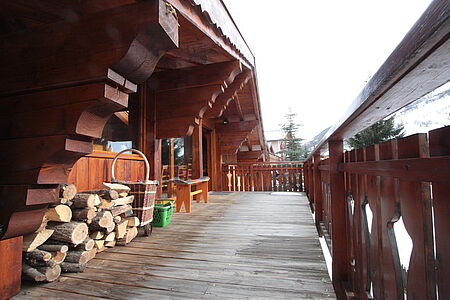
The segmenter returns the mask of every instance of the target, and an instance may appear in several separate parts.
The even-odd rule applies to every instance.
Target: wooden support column
[[[195,127],[194,132],[192,136],[192,146],[193,168],[193,174],[194,180],[203,176],[203,145],[202,134],[203,130],[202,123],[203,123],[201,118],[199,121],[199,125]]]
[[[322,210],[322,194],[321,177],[319,168],[320,162],[320,152],[314,154],[313,159],[314,159],[313,166],[313,174],[308,174],[310,175],[308,176],[313,175],[313,186],[314,194],[315,216],[315,222],[319,233],[321,232],[320,227],[320,223],[323,219]]]
[[[150,179],[162,182],[162,165],[161,161],[162,149],[162,140],[157,138],[156,134],[157,130],[156,114],[157,110],[157,103],[155,91],[150,89],[147,83],[142,83],[142,92],[141,99],[143,107],[143,111],[145,112],[144,127],[142,137],[143,141],[141,145],[145,145],[142,150],[148,159],[150,164]],[[161,183],[157,189],[156,197],[161,198],[162,188]]]
[[[347,244],[346,215],[347,211],[344,178],[344,173],[338,171],[338,165],[343,162],[343,143],[342,139],[337,141],[328,141],[329,151],[331,201],[332,217],[332,280],[336,293],[338,299],[346,299],[343,284],[344,282],[348,281],[347,264],[349,263],[347,255]]]
[[[175,176],[175,166],[174,147],[174,139],[172,138],[170,139],[169,150],[169,173],[170,179],[173,179]],[[173,196],[174,185],[173,181],[169,181],[168,186],[167,196],[170,198]]]

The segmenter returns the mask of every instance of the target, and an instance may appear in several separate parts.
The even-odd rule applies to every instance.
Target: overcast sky
[[[274,1],[266,0],[223,0],[240,30],[256,57],[256,61],[263,121],[267,139],[273,138],[290,106],[298,116],[298,123],[303,124],[299,137],[310,139],[327,127],[335,123],[356,97],[367,79],[373,75],[429,5],[431,0],[348,0],[337,1],[329,0],[316,1],[292,0]]]

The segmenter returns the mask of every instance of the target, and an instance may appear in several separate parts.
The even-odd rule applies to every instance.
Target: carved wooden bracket
[[[188,135],[192,134],[195,125],[198,124],[198,120],[204,117],[205,112],[212,107],[218,96],[223,93],[228,86],[232,85],[235,80],[236,76],[242,72],[242,67],[239,61],[212,64],[178,70],[174,70],[156,73],[152,77],[149,81],[149,87],[155,91],[155,96],[157,100],[156,110],[157,134],[157,138],[170,138]]]
[[[40,27],[28,32],[19,33],[12,36],[0,43],[0,50],[2,54],[0,64],[0,74],[4,74],[0,83],[0,95],[9,94],[16,92],[60,86],[76,85],[81,83],[106,80],[117,81],[116,77],[110,72],[110,68],[127,79],[135,83],[139,83],[147,79],[152,73],[159,59],[165,52],[178,46],[178,24],[175,16],[168,12],[164,0],[156,0],[140,2],[83,16],[73,23],[59,22]],[[125,82],[117,82],[120,86],[124,86]]]
[[[225,125],[223,124],[216,124],[216,131],[219,137],[219,145],[221,154],[236,154],[239,148],[246,139],[248,135],[252,132],[259,123],[259,120],[252,120],[250,121],[232,122]]]
[[[60,22],[37,28],[33,31],[21,33],[8,37],[8,41],[0,44],[2,54],[0,66],[0,126],[3,130],[0,134],[0,240],[32,232],[40,225],[45,206],[58,200],[58,184],[67,182],[68,170],[80,157],[92,152],[92,138],[99,138],[108,119],[115,112],[125,109],[128,104],[128,93],[136,90],[136,84],[146,80],[152,73],[158,61],[166,51],[178,46],[178,24],[175,16],[168,9],[163,0],[140,2],[80,17],[75,23]]]
[[[229,105],[231,101],[235,100],[237,94],[245,85],[251,77],[251,71],[247,70],[238,75],[235,79],[232,84],[227,87],[223,93],[218,96],[216,100],[211,109],[207,111],[204,117],[207,118],[217,118],[221,117],[223,113]]]

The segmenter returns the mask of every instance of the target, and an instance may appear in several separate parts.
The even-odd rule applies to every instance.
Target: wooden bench
[[[176,184],[176,212],[180,212],[183,203],[185,207],[185,211],[189,213],[191,210],[191,201],[195,198],[198,204],[202,197],[205,203],[209,202],[208,201],[208,183],[210,179],[209,177],[202,177],[202,178],[191,180],[179,180],[177,179],[173,180]]]

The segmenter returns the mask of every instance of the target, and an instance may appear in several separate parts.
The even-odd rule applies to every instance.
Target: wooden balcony
[[[335,299],[333,288],[328,274],[307,200],[303,193],[277,195],[266,192],[211,193],[210,203],[193,203],[193,213],[176,213],[170,227],[156,228],[151,236],[138,238],[126,247],[117,247],[98,254],[88,265],[84,273],[63,275],[57,282],[35,286],[23,286],[21,293],[11,299],[170,299]]]

